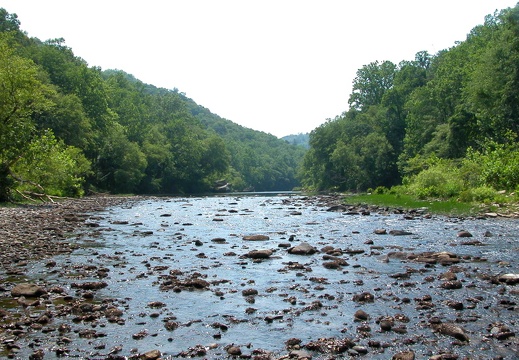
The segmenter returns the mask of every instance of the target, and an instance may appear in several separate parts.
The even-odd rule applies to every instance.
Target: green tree
[[[479,27],[472,38],[483,37],[486,41],[480,46],[481,50],[477,57],[465,92],[467,96],[467,106],[477,117],[479,139],[491,138],[499,142],[507,142],[507,133],[510,129],[514,134],[519,134],[519,5],[514,8],[505,10],[498,15],[486,17],[485,27]]]
[[[31,61],[16,55],[13,48],[9,46],[10,36],[0,32],[0,201],[7,201],[15,184],[12,174],[12,168],[25,154],[28,145],[36,134],[32,116],[50,108],[52,104],[48,99],[48,95],[53,91],[40,80],[40,76],[37,66]]]
[[[145,175],[145,171],[147,164],[146,158],[144,154],[136,143],[129,141],[124,132],[124,127],[118,124],[113,124],[104,135],[102,139],[103,142],[95,165],[97,170],[95,184],[102,189],[107,189],[116,193],[134,193],[137,189],[140,182]]]
[[[154,193],[164,193],[168,192],[165,182],[165,178],[174,168],[174,157],[172,151],[172,145],[164,133],[159,125],[155,125],[145,134],[142,146],[142,150],[147,159],[147,166],[145,172],[146,175],[141,182],[139,189],[140,192],[151,194]]]
[[[353,81],[353,89],[348,102],[351,108],[358,110],[366,110],[369,106],[380,104],[386,91],[392,88],[394,78],[396,71],[396,65],[389,61],[380,62],[376,61],[366,65],[357,71],[355,79]]]
[[[44,132],[39,136],[34,138],[28,146],[23,157],[13,166],[12,173],[20,182],[18,189],[24,191],[42,193],[49,195],[62,196],[79,196],[83,195],[83,185],[86,177],[90,172],[90,163],[79,149],[71,146],[66,146],[62,141],[58,141],[50,130]]]
[[[51,99],[54,104],[51,108],[35,116],[37,128],[41,130],[51,129],[56,136],[64,141],[67,145],[71,145],[83,149],[91,149],[94,145],[94,133],[92,127],[91,121],[85,112],[81,101],[77,95],[71,94],[64,94],[57,92],[52,95]]]
[[[0,8],[0,32],[19,32],[20,30],[20,22],[17,15],[15,14],[9,14],[4,8]]]

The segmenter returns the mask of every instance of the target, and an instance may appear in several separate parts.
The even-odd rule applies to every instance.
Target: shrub
[[[437,197],[435,198],[448,198],[458,196],[463,191],[464,187],[463,182],[460,176],[459,171],[456,167],[451,166],[446,162],[441,162],[423,171],[409,179],[408,189],[410,193],[421,199]]]
[[[467,150],[467,157],[464,163],[465,166],[473,168],[475,174],[479,174],[480,185],[485,185],[499,190],[503,189],[512,190],[519,186],[519,144],[512,137],[507,144],[501,144],[491,141],[487,143],[482,151],[476,151],[470,148]]]
[[[487,202],[491,201],[495,199],[497,193],[495,189],[487,186],[483,186],[471,189],[471,191],[473,195],[473,201],[483,202]]]
[[[389,190],[385,187],[383,186],[379,186],[375,188],[372,192],[374,194],[386,194],[388,191]]]

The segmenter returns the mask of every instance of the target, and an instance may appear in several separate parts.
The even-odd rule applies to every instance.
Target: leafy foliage
[[[17,179],[30,179],[30,181],[22,181],[18,189],[24,191],[35,192],[39,193],[44,189],[46,194],[58,196],[79,196],[83,195],[83,190],[82,186],[85,176],[90,172],[90,163],[79,149],[71,146],[67,146],[61,141],[57,140],[51,131],[46,131],[40,136],[35,138],[28,146],[24,155],[16,164],[12,170]]]
[[[350,109],[346,112],[316,129],[310,135],[310,149],[305,157],[301,177],[304,186],[315,189],[364,190],[380,186],[389,187],[403,182],[407,191],[421,198],[432,197],[456,197],[464,194],[468,198],[488,197],[489,189],[515,190],[519,184],[519,159],[517,152],[519,127],[519,4],[515,7],[487,16],[484,24],[476,27],[468,34],[467,39],[450,48],[431,55],[424,51],[417,53],[414,61],[403,61],[397,65],[387,62],[373,62],[359,69],[353,83],[353,92],[349,100]]]
[[[80,196],[85,191],[106,191],[118,193],[190,193],[208,191],[223,179],[236,189],[251,188],[258,190],[285,190],[297,186],[296,172],[306,150],[287,143],[270,135],[244,128],[211,113],[177,90],[162,89],[143,83],[131,75],[119,70],[104,71],[96,67],[90,67],[59,39],[51,39],[43,42],[36,38],[29,38],[20,29],[20,23],[16,15],[0,8],[0,201],[8,200],[17,194],[36,192],[59,196]]]

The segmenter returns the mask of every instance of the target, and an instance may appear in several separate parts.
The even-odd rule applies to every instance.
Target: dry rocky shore
[[[59,254],[69,253],[77,246],[67,240],[73,232],[81,228],[95,225],[88,221],[89,217],[88,213],[93,213],[109,206],[114,206],[138,199],[137,197],[133,198],[110,196],[97,196],[80,199],[74,199],[66,200],[55,203],[51,203],[13,207],[0,207],[0,259],[1,269],[10,274],[23,274],[23,267],[27,262],[53,256]]]
[[[95,231],[98,226],[94,213],[108,207],[127,204],[140,198],[100,196],[76,200],[68,200],[53,204],[0,208],[0,357],[17,358],[22,346],[20,341],[30,333],[59,334],[59,340],[54,347],[45,351],[39,345],[45,341],[36,338],[29,344],[32,348],[29,358],[33,360],[68,356],[68,350],[75,337],[96,339],[103,337],[103,331],[95,327],[78,330],[72,335],[74,323],[95,323],[100,319],[125,326],[124,312],[116,299],[107,299],[101,303],[91,303],[96,291],[107,286],[104,280],[111,269],[104,268],[80,269],[93,274],[90,281],[73,283],[71,287],[77,291],[73,297],[64,287],[42,283],[21,282],[13,279],[23,278],[27,264],[36,260],[43,260],[50,272],[56,265],[52,256],[67,254],[76,249],[74,234]],[[258,348],[247,352],[247,347],[231,344],[225,347],[225,357],[263,360],[272,359],[337,359],[363,357],[383,353],[384,348],[390,348],[393,335],[408,333],[407,325],[412,319],[402,312],[392,315],[374,317],[367,311],[358,309],[352,320],[356,327],[357,337],[333,338],[320,338],[304,344],[297,337],[286,341],[286,355],[275,355]],[[482,304],[493,303],[501,311],[517,313],[519,275],[514,272],[494,277],[489,276],[482,280],[494,287],[498,297],[458,299],[454,298],[439,304],[433,296],[425,295],[419,298],[396,298],[389,294],[379,295],[376,290],[359,292],[350,300],[361,306],[373,303],[376,297],[394,300],[400,308],[412,303],[417,311],[444,308],[459,312],[458,321],[445,322],[441,315],[428,317],[426,324],[421,320],[420,326],[430,328],[433,333],[452,338],[452,349],[430,355],[427,359],[465,359],[456,355],[456,348],[465,346],[472,341],[472,333],[465,329],[473,315],[463,315],[464,310],[486,311]],[[464,257],[450,252],[384,251],[370,240],[363,244],[371,249],[371,255],[380,254],[380,261],[396,261],[423,264],[423,273],[404,266],[402,271],[388,276],[400,287],[422,286],[425,290],[438,282],[441,289],[447,291],[467,287],[468,271],[461,266],[465,262],[477,262],[483,259]],[[346,260],[365,251],[327,246],[320,247],[304,242],[297,245],[290,240],[279,244],[279,249],[286,249],[290,254],[321,257],[326,269],[339,270],[350,265]],[[509,352],[519,351],[519,342],[516,337],[517,321],[506,323],[495,321],[482,330],[485,341],[478,346],[487,347],[497,343],[493,359],[506,359]],[[198,276],[179,281],[176,273],[170,272],[161,285],[163,291],[180,291],[189,287],[211,291],[211,283]],[[329,210],[355,216],[369,216],[371,212],[392,210],[366,207],[360,208],[341,205],[341,198],[328,197],[319,205]],[[98,347],[104,359],[159,359],[162,355],[159,349],[122,357],[121,349],[116,346],[111,348]],[[257,263],[270,259],[276,250],[256,249],[244,254],[243,258]],[[208,347],[200,345],[177,354],[181,358],[194,357],[209,358]],[[413,351],[386,352],[388,358],[403,360],[419,358]],[[460,231],[457,236],[465,239],[460,244],[464,246],[478,246],[481,242],[471,239],[471,233]],[[407,236],[405,231],[380,229],[375,231],[376,236]],[[321,301],[317,300],[298,311],[326,311]],[[304,273],[308,267],[296,262],[287,264],[286,272],[294,270]],[[256,288],[243,289],[243,296],[252,303],[258,294]],[[423,212],[401,212],[402,216],[412,219],[431,216]],[[55,317],[70,318],[70,325],[52,326]],[[427,268],[436,266],[444,269],[439,276],[427,275]],[[163,324],[168,331],[182,325],[172,319]],[[372,333],[387,334],[387,342],[371,338]],[[428,340],[408,335],[409,344],[420,341],[427,345]],[[165,304],[155,301],[148,304],[150,308],[160,309]],[[225,332],[228,325],[217,323],[217,330]],[[149,334],[133,333],[133,338],[146,338]],[[266,316],[265,322],[275,322],[279,318]],[[421,275],[424,281],[410,281]],[[260,237],[245,241],[263,241]],[[287,302],[296,306],[296,299],[292,303],[288,297]],[[301,215],[296,210],[291,215]]]

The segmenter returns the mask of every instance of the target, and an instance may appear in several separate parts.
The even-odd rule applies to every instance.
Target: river
[[[518,342],[514,336],[494,336],[498,332],[518,333],[518,286],[495,281],[500,274],[519,274],[519,221],[511,219],[464,219],[430,215],[424,210],[413,213],[353,208],[327,212],[335,199],[324,196],[310,197],[296,194],[264,195],[243,194],[230,196],[151,198],[92,214],[89,228],[72,237],[80,247],[71,254],[56,257],[53,263],[42,261],[29,265],[25,280],[45,283],[47,288],[60,287],[65,290],[53,295],[40,311],[52,313],[52,321],[16,341],[23,344],[15,356],[24,360],[38,348],[45,352],[45,359],[63,357],[92,359],[129,357],[159,349],[163,358],[184,357],[225,358],[231,344],[240,349],[243,357],[279,358],[299,349],[311,353],[315,359],[330,358],[330,339],[349,339],[354,344],[342,356],[357,355],[372,359],[387,359],[399,352],[413,350],[419,359],[446,353],[474,359],[517,358]],[[470,341],[461,341],[438,330],[433,325],[438,322],[455,324],[463,329]],[[293,254],[289,250],[305,242],[318,251],[307,255]],[[432,253],[449,252],[449,262],[430,261]],[[92,309],[87,310],[84,303],[102,309],[105,316],[86,316]],[[78,286],[86,282],[105,283],[102,288],[94,289]],[[306,345],[319,340],[328,338],[320,349]],[[370,315],[365,320],[353,317],[359,309]],[[263,235],[263,240],[243,240],[251,235]],[[391,230],[404,230],[408,235],[390,235]],[[473,237],[459,237],[460,230],[468,232]],[[106,309],[116,309],[115,316],[109,316]],[[383,320],[390,320],[391,326],[382,327]],[[451,287],[445,285],[446,281],[459,282]],[[253,250],[263,251],[263,255],[255,256]],[[14,305],[3,300],[6,308]],[[64,311],[74,305],[75,311]]]

